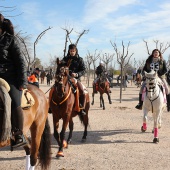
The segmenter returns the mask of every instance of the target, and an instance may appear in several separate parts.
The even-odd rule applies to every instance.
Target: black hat
[[[35,68],[35,70],[40,71],[39,68]]]

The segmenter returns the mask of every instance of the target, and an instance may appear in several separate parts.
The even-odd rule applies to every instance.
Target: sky
[[[39,34],[50,26],[53,29],[48,30],[44,36],[39,41],[36,47],[36,51],[37,57],[41,60],[43,64],[48,64],[51,56],[63,56],[63,52],[65,41],[65,31],[61,28],[74,28],[70,36],[73,44],[77,39],[78,34],[84,30],[89,30],[88,34],[84,34],[79,41],[78,46],[79,55],[85,59],[88,51],[92,54],[94,54],[96,49],[102,55],[106,53],[111,55],[115,53],[110,41],[117,44],[119,52],[122,52],[121,42],[124,41],[125,48],[130,41],[129,51],[129,55],[134,53],[130,60],[133,65],[134,60],[139,61],[146,59],[148,56],[145,44],[142,40],[146,40],[151,51],[156,48],[153,40],[158,40],[165,44],[170,41],[170,24],[169,20],[170,12],[170,0],[47,0],[0,0],[0,11],[5,17],[10,19],[18,31],[21,31],[27,35],[31,36],[32,49],[33,48],[33,44]],[[163,55],[166,61],[170,53],[170,47]],[[8,8],[3,8],[2,6],[9,7],[15,6],[15,10],[10,12]],[[116,55],[114,55],[114,64],[116,61]],[[14,16],[16,17],[9,17]]]

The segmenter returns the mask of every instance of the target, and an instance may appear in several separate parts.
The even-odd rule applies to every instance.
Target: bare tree
[[[21,37],[21,35],[19,31],[15,36],[18,37],[18,38],[22,44],[23,44],[24,48],[22,48],[22,53],[24,56],[27,63],[28,69],[29,71],[29,69],[34,63],[36,59],[36,46],[38,43],[38,42],[46,32],[50,29],[52,28],[50,26],[49,28],[40,33],[36,39],[34,43],[34,55],[32,60],[31,57],[29,53],[28,46],[28,44],[26,40],[27,40],[28,36],[24,37]]]
[[[107,53],[103,54],[104,55],[100,58],[101,60],[102,61],[103,61],[106,67],[106,70],[108,70],[108,64],[112,62],[114,54],[110,55],[109,53]]]
[[[122,87],[123,83],[122,85],[123,79],[123,74],[124,76],[124,80],[125,82],[125,77],[124,73],[125,74],[124,70],[129,63],[129,61],[131,57],[134,53],[133,52],[130,56],[129,54],[129,51],[128,51],[130,44],[130,40],[127,46],[126,53],[125,51],[125,47],[123,41],[122,42],[122,53],[119,51],[118,50],[117,46],[115,42],[113,44],[112,41],[110,41],[112,46],[113,46],[114,49],[116,53],[118,65],[119,63],[121,70],[121,78],[120,93],[120,104],[122,100]]]
[[[87,86],[89,87],[90,71],[90,66],[92,62],[92,56],[89,51],[88,52],[85,59],[87,70]]]
[[[162,54],[169,48],[170,48],[170,44],[168,41],[165,45],[164,43],[159,41],[160,40],[153,40],[153,41],[155,44],[155,48],[159,50]],[[148,55],[151,55],[151,53],[149,49],[148,42],[145,40],[143,40],[145,43],[147,50]]]
[[[95,77],[96,63],[96,59],[97,61],[100,57],[100,53],[102,52],[98,52],[97,54],[97,49],[96,49],[94,54],[91,55],[91,61],[92,59],[94,73],[93,74],[95,79]]]
[[[64,58],[66,56],[67,46],[68,40],[72,45],[72,42],[70,38],[70,35],[73,30],[73,28],[69,29],[70,28],[63,28],[61,29],[65,30],[66,34],[65,42],[65,46],[63,52],[64,50]],[[83,35],[88,33],[90,31],[88,30],[83,30],[83,31],[79,33],[80,32],[76,32],[78,35],[78,37],[75,43],[73,43],[77,46],[78,43],[80,39]]]

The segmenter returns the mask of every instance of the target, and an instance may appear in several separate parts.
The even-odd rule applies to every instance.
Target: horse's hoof
[[[91,103],[92,106],[94,103]]]
[[[112,104],[112,102],[109,102],[109,104]]]
[[[63,148],[67,148],[68,146],[67,142],[64,140],[63,143]]]
[[[105,108],[102,109],[105,110]]]
[[[67,144],[71,144],[71,139],[69,139],[68,141],[67,139]],[[68,147],[68,146],[67,145],[67,147]]]
[[[157,143],[155,144],[159,143],[159,138],[154,138],[153,141],[153,143]]]
[[[56,156],[57,157],[64,157],[64,155],[62,151],[59,151]]]
[[[84,143],[86,142],[86,139],[84,138],[82,138],[81,142]]]
[[[154,130],[152,130],[152,133],[154,133]]]
[[[143,132],[144,132],[148,129],[144,129],[142,125],[141,130]]]

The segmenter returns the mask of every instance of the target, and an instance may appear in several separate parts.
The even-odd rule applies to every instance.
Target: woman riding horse
[[[157,71],[158,75],[164,84],[167,97],[167,109],[169,112],[170,108],[170,97],[169,90],[167,82],[165,78],[165,74],[167,71],[166,63],[162,56],[161,52],[157,49],[154,49],[151,54],[146,61],[145,65],[143,69],[143,73],[144,71],[149,72],[152,70]],[[139,102],[137,106],[134,108],[141,110],[142,108],[143,103],[142,98],[142,93],[144,88],[146,84],[146,82],[144,81],[141,87],[139,95]]]
[[[10,89],[9,94],[12,100],[11,113],[12,119],[11,117],[12,125],[12,134],[14,135],[15,139],[15,145],[14,143],[13,147],[23,146],[27,143],[25,138],[23,134],[23,121],[24,123],[23,116],[23,112],[21,106],[21,101],[22,91],[25,87],[26,89],[27,82],[27,78],[25,62],[23,57],[20,51],[20,49],[18,45],[16,37],[14,35],[14,28],[12,22],[8,19],[4,18],[4,17],[1,13],[0,16],[0,66],[0,77],[7,81],[10,87]]]

